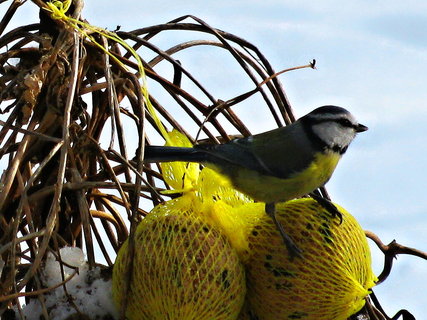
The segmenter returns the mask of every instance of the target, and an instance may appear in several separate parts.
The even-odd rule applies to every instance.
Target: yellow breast
[[[236,168],[238,174],[233,177],[229,177],[232,185],[238,190],[248,195],[256,200],[268,203],[286,201],[300,197],[315,190],[315,189],[324,185],[330,178],[341,156],[335,152],[327,152],[316,155],[314,161],[303,171],[295,174],[286,179],[261,174],[255,171],[242,168]]]

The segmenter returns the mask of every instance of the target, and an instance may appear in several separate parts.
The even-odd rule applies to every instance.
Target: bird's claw
[[[334,204],[328,199],[316,194],[313,193],[309,195],[320,205],[330,213],[332,218],[334,218],[338,217],[339,221],[340,226],[341,225],[343,221],[343,216],[342,214]]]

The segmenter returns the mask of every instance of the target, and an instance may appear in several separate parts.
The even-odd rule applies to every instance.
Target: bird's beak
[[[358,133],[363,132],[368,130],[368,127],[362,124],[358,124],[356,128],[355,129],[356,132]]]

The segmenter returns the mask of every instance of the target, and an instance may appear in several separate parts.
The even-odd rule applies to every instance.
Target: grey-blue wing
[[[271,175],[267,168],[263,167],[262,163],[260,163],[258,158],[254,155],[250,148],[235,143],[232,141],[226,144],[210,145],[202,145],[194,147],[197,149],[203,149],[205,156],[207,162],[210,162],[228,171],[227,169],[232,170],[231,166],[239,166],[254,170],[261,172],[265,174]]]
[[[209,160],[214,163],[221,166],[231,165],[244,167],[264,174],[282,178],[286,178],[293,174],[301,171],[310,165],[314,158],[314,149],[302,128],[295,128],[291,126],[277,129],[257,135],[244,138],[236,139],[226,144],[210,146],[207,149],[203,148],[209,156]]]

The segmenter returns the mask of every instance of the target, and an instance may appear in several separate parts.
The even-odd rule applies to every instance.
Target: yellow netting
[[[182,202],[174,199],[163,206],[156,207],[138,226],[135,236],[136,246],[131,287],[128,296],[127,318],[133,320],[163,320],[218,319],[231,320],[237,318],[244,300],[245,292],[245,280],[243,267],[239,260],[236,252],[219,229],[212,226],[204,221],[199,214],[186,207],[182,207]],[[127,241],[121,248],[115,264],[113,275],[113,297],[118,308],[122,302],[119,294],[123,290],[127,248]]]
[[[247,285],[246,306],[239,319],[249,319],[249,314],[258,319],[274,319],[337,320],[344,319],[356,312],[362,307],[369,288],[373,287],[375,278],[371,270],[370,251],[363,231],[355,219],[341,207],[344,219],[342,225],[312,199],[300,199],[277,205],[277,215],[288,233],[303,251],[304,258],[290,261],[281,237],[265,211],[264,204],[254,202],[234,189],[218,174],[207,168],[200,170],[198,165],[177,162],[172,164],[163,164],[162,169],[169,185],[181,192],[182,196],[157,207],[141,222],[137,230],[134,272],[127,314],[130,319],[236,319],[242,305]],[[113,293],[115,301],[120,305],[120,297],[127,247],[126,243],[120,250],[115,266],[113,277]],[[169,140],[179,145],[188,146],[188,142],[178,132],[172,132]],[[246,285],[242,263],[246,269]]]
[[[239,319],[247,319],[249,310],[256,319],[269,319],[344,320],[362,308],[365,303],[364,299],[369,293],[368,289],[372,288],[376,279],[372,272],[370,250],[363,230],[353,216],[340,207],[344,220],[340,226],[337,218],[332,219],[330,214],[315,201],[311,199],[300,199],[277,205],[277,215],[286,231],[303,251],[303,259],[296,258],[290,261],[281,238],[267,215],[255,226],[249,237],[250,249],[250,258],[246,265],[248,294],[247,299],[249,307]]]

